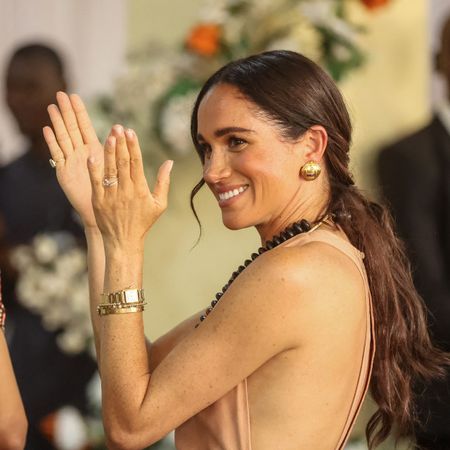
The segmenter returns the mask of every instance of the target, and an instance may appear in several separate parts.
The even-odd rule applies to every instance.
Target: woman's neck
[[[262,245],[276,235],[280,233],[285,229],[294,223],[304,219],[313,224],[323,217],[326,211],[329,201],[328,193],[322,192],[323,194],[307,196],[302,196],[305,200],[294,201],[289,204],[273,219],[263,224],[256,225],[256,228],[261,238]]]

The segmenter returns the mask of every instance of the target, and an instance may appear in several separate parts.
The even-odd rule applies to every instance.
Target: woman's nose
[[[212,151],[209,158],[205,160],[203,171],[203,177],[206,183],[216,183],[229,177],[231,173],[231,168],[228,160],[227,155],[222,152],[218,152]]]

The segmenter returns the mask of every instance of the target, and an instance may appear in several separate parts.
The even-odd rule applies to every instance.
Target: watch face
[[[139,302],[138,290],[127,290],[125,291],[124,292],[125,302],[128,303],[135,303]]]

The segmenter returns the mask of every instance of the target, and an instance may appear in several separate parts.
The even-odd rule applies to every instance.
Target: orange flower
[[[219,49],[221,30],[219,25],[215,24],[200,24],[193,28],[186,41],[187,48],[203,56],[212,56],[216,54]]]
[[[369,9],[373,9],[371,10],[387,5],[385,4],[389,3],[389,0],[362,0],[362,3]]]
[[[41,432],[48,440],[48,441],[53,443],[55,434],[55,428],[57,413],[55,412],[56,413],[51,413],[44,417],[39,423],[39,428]]]

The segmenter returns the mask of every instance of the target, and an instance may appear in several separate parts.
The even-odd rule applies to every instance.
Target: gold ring
[[[49,160],[50,165],[52,168],[56,168],[56,166],[58,162],[65,161],[65,159],[63,158],[56,160],[55,160],[51,158]]]

